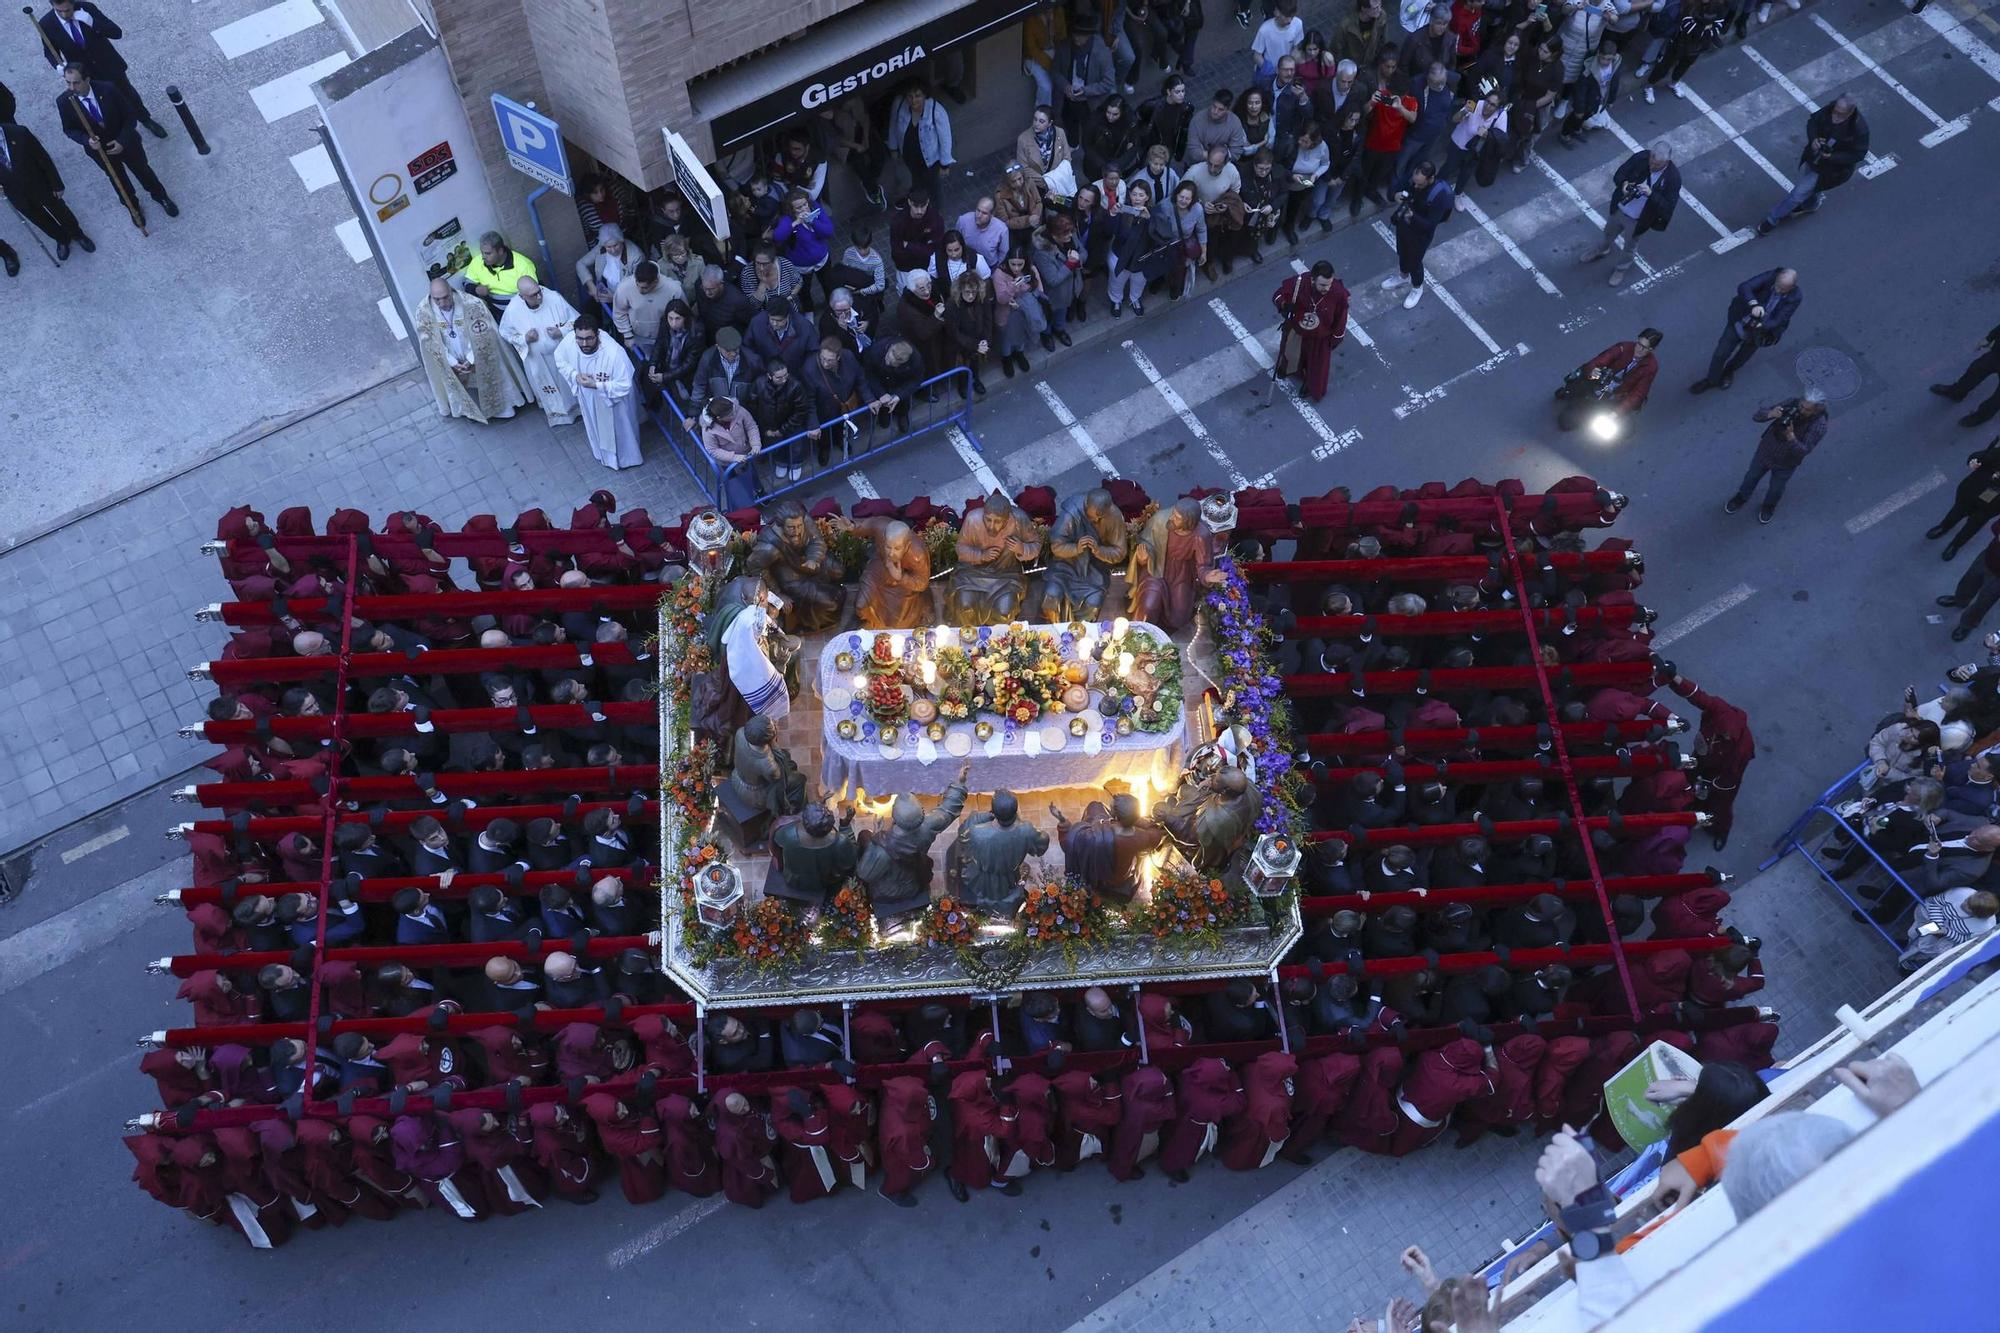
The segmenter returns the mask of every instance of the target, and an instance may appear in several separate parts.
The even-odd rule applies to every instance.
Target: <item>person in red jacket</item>
[[[1245,1108],[1224,1122],[1219,1156],[1229,1169],[1243,1171],[1263,1168],[1280,1154],[1291,1134],[1298,1060],[1284,1051],[1271,1051],[1257,1057],[1244,1072]]]
[[[1176,1116],[1176,1101],[1172,1083],[1157,1066],[1143,1065],[1126,1074],[1120,1082],[1121,1114],[1107,1157],[1107,1167],[1116,1180],[1127,1181],[1143,1177],[1145,1172],[1139,1164],[1156,1150],[1163,1130]]]
[[[585,1098],[582,1107],[594,1123],[603,1149],[616,1161],[622,1190],[629,1202],[635,1205],[654,1202],[666,1192],[664,1156],[661,1150],[661,1128],[655,1116],[639,1112],[611,1093],[596,1093]]]
[[[1385,1151],[1392,1156],[1403,1156],[1441,1138],[1455,1110],[1469,1100],[1492,1093],[1495,1085],[1488,1062],[1489,1056],[1479,1041],[1460,1036],[1442,1046],[1420,1052],[1411,1063],[1396,1096],[1399,1120]]]
[[[1664,335],[1657,329],[1645,328],[1633,340],[1616,342],[1569,374],[1555,396],[1562,403],[1557,419],[1559,428],[1568,432],[1590,420],[1596,438],[1608,443],[1622,434],[1623,419],[1637,412],[1645,405],[1659,368],[1654,352]],[[1609,425],[1598,424],[1598,414],[1609,414]]]
[[[663,1015],[647,1014],[635,1019],[631,1031],[640,1043],[642,1068],[655,1070],[663,1077],[672,1078],[693,1075],[695,1063],[693,1053],[680,1029]]]
[[[1301,1060],[1296,1081],[1295,1104],[1297,1119],[1283,1157],[1296,1164],[1307,1165],[1311,1162],[1310,1149],[1324,1138],[1335,1117],[1341,1112],[1362,1069],[1361,1056],[1347,1051],[1335,1051],[1324,1055],[1308,1056]]]
[[[1711,815],[1710,830],[1715,850],[1723,850],[1733,825],[1733,809],[1747,765],[1755,758],[1755,745],[1745,712],[1717,696],[1708,693],[1676,671],[1672,663],[1662,663],[1660,670],[1673,692],[1693,704],[1701,713],[1700,730],[1694,746],[1696,758],[1696,788],[1702,809]]]
[[[833,1194],[842,1181],[831,1148],[831,1123],[827,1109],[807,1088],[781,1087],[771,1090],[772,1126],[782,1144],[784,1170],[793,1203],[804,1203]]]
[[[1163,1171],[1172,1181],[1187,1182],[1190,1168],[1219,1144],[1221,1122],[1242,1113],[1248,1104],[1241,1079],[1225,1061],[1214,1057],[1195,1061],[1182,1071],[1177,1082],[1178,1114],[1162,1136],[1160,1162]]]
[[[1122,1118],[1123,1104],[1119,1080],[1114,1072],[1099,1077],[1080,1069],[1063,1068],[1052,1052],[1048,1062],[1057,1099],[1060,1126],[1054,1167],[1059,1170],[1072,1170],[1082,1161],[1105,1152]]]
[[[1492,1090],[1460,1104],[1455,1120],[1459,1130],[1457,1147],[1469,1146],[1487,1132],[1511,1138],[1534,1116],[1534,1089],[1536,1073],[1549,1044],[1535,1033],[1520,1033],[1506,1040],[1496,1052],[1496,1060],[1491,1070]]]
[[[1652,911],[1652,938],[1701,938],[1722,933],[1719,913],[1731,903],[1732,895],[1718,884],[1688,889],[1660,899]]]
[[[1372,1152],[1383,1152],[1396,1130],[1401,1116],[1395,1104],[1395,1092],[1404,1070],[1404,1056],[1396,1046],[1386,1044],[1371,1048],[1362,1058],[1361,1071],[1351,1088],[1347,1103],[1335,1122],[1340,1142]]]
[[[884,1081],[877,1138],[884,1178],[877,1190],[884,1198],[901,1207],[917,1206],[912,1191],[935,1165],[928,1142],[935,1111],[922,1077],[900,1076]]]

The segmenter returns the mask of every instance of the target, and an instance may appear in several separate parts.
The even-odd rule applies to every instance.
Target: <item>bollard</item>
[[[190,139],[200,155],[210,155],[211,149],[177,85],[168,85],[165,90],[169,101],[176,111]]]

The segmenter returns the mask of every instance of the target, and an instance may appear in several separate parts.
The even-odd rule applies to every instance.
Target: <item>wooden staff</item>
[[[122,171],[113,161],[99,136],[90,133],[91,121],[79,96],[72,92],[70,96],[79,124],[89,138],[97,140],[95,151],[114,187],[127,209],[133,223],[144,235],[149,235],[143,213],[137,205]],[[67,63],[34,16],[33,6],[23,6],[22,11],[60,71]]]

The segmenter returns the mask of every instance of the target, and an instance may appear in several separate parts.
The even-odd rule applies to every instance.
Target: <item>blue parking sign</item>
[[[556,122],[539,112],[499,94],[493,94],[492,101],[503,145],[511,165],[520,172],[566,194],[573,193],[564,145]]]

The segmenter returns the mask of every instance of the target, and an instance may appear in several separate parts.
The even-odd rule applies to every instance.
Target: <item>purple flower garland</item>
[[[1256,825],[1260,833],[1281,833],[1298,839],[1297,758],[1290,749],[1290,727],[1280,678],[1265,649],[1272,633],[1251,603],[1248,588],[1231,557],[1221,556],[1215,563],[1224,580],[1206,590],[1203,607],[1216,642],[1226,692],[1220,714],[1247,729],[1261,779],[1280,799],[1265,804]]]

